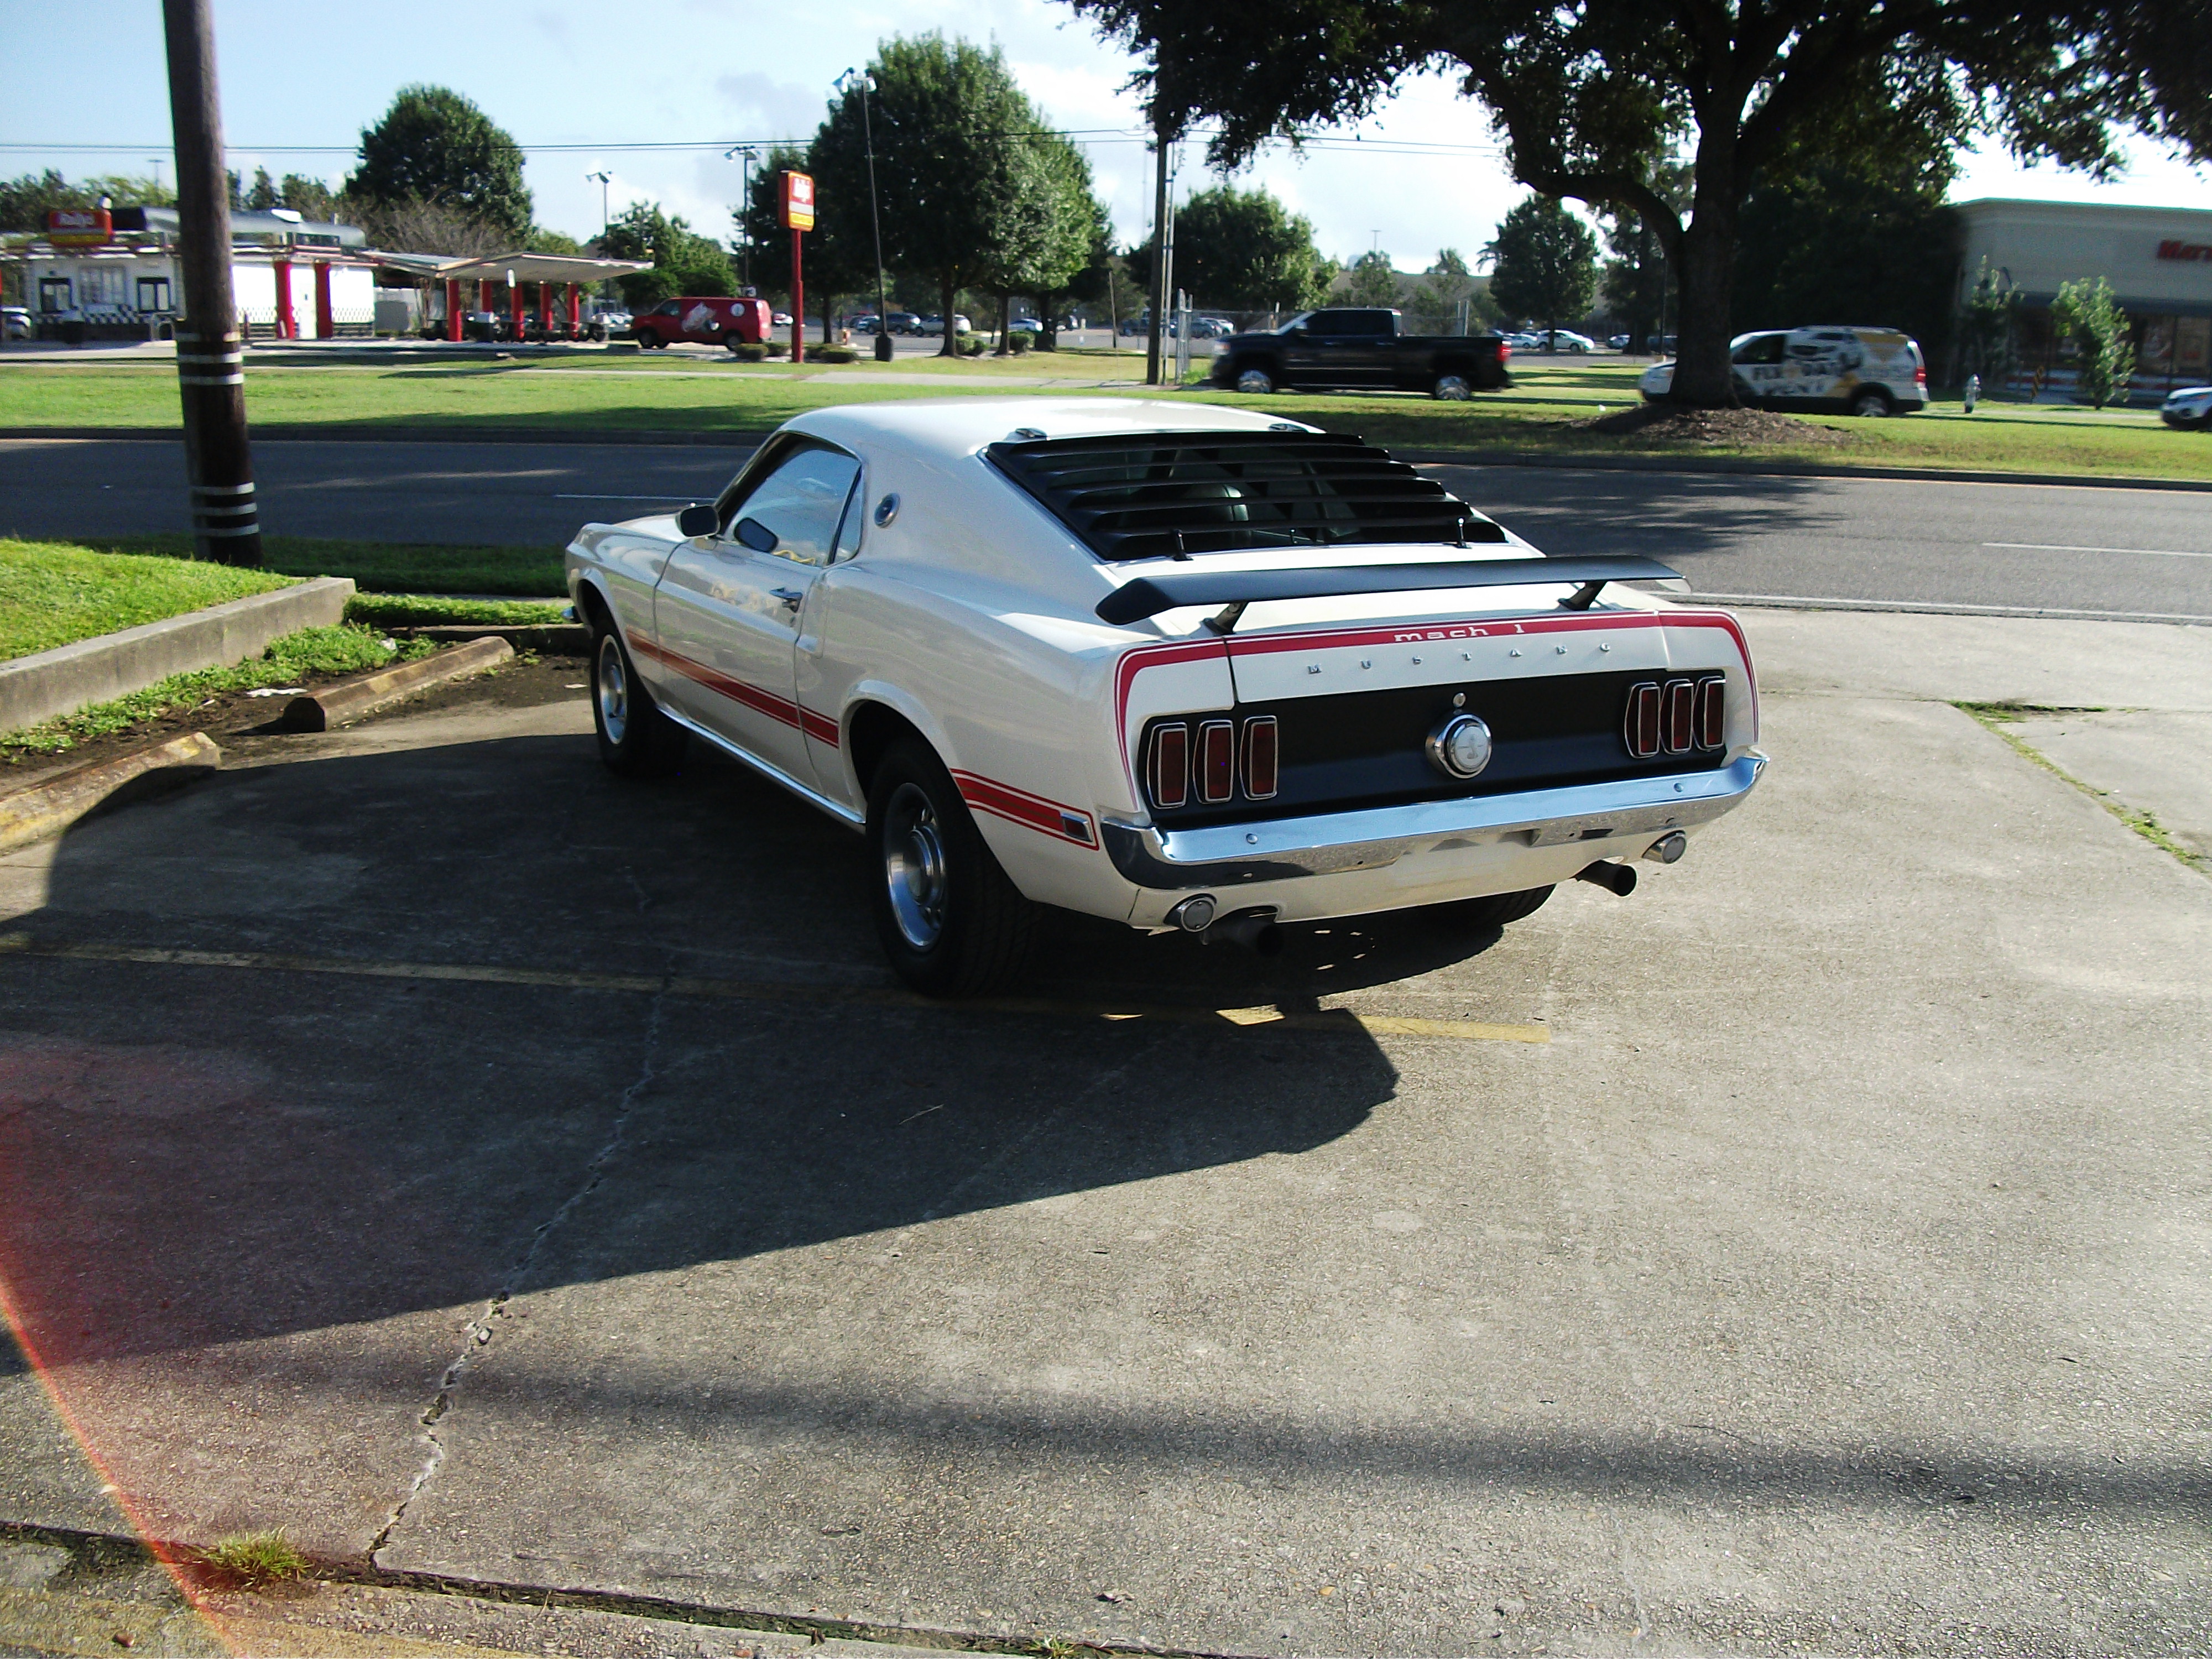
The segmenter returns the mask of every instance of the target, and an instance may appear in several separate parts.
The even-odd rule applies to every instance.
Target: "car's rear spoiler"
[[[1559,602],[1568,609],[1587,609],[1607,581],[1681,580],[1678,572],[1650,558],[1624,556],[1515,558],[1407,564],[1235,571],[1196,570],[1135,578],[1117,588],[1097,605],[1094,613],[1109,623],[1127,624],[1176,608],[1208,605],[1226,607],[1212,625],[1227,633],[1245,605],[1255,602],[1431,590],[1574,583],[1577,592]]]

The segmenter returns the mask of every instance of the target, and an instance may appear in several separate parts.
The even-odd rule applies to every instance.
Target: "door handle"
[[[787,607],[796,611],[803,602],[805,596],[804,591],[780,587],[771,590],[773,594]]]

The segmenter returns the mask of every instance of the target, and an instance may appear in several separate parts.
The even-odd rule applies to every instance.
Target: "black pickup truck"
[[[1495,390],[1511,384],[1504,366],[1509,349],[1498,334],[1463,336],[1407,335],[1399,331],[1400,313],[1383,308],[1333,308],[1305,313],[1274,331],[1236,334],[1219,343],[1212,371],[1212,382],[1221,388],[1257,393],[1284,388],[1415,391],[1451,400],[1463,400],[1476,390]]]

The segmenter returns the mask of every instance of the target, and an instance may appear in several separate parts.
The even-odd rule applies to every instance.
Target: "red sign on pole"
[[[56,209],[47,211],[47,240],[58,246],[103,246],[113,240],[112,213],[106,208],[92,209]]]
[[[810,175],[787,170],[781,174],[781,220],[784,227],[797,231],[811,230],[815,227],[814,181]]]

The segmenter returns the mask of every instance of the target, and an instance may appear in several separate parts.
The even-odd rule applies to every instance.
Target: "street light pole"
[[[603,215],[602,234],[603,240],[611,226],[609,204],[609,194],[611,185],[611,173],[606,171],[587,173],[585,176],[587,181],[595,180],[601,183],[603,187]]]
[[[230,214],[210,0],[163,0],[163,17],[179,185],[179,258],[185,313],[174,330],[194,546],[198,557],[227,564],[259,567],[263,557],[244,398],[243,352],[233,281]]]
[[[864,128],[864,143],[867,161],[878,302],[873,355],[878,361],[890,362],[895,353],[887,324],[888,313],[880,230],[880,217],[876,181],[868,95],[873,89],[872,77],[849,69],[836,82],[841,89],[848,78],[857,78],[860,92]]]
[[[741,241],[741,289],[749,295],[751,291],[750,275],[750,231],[749,216],[751,206],[750,189],[750,172],[757,155],[756,148],[741,144],[725,153],[725,159],[741,158],[741,207],[738,216]]]

